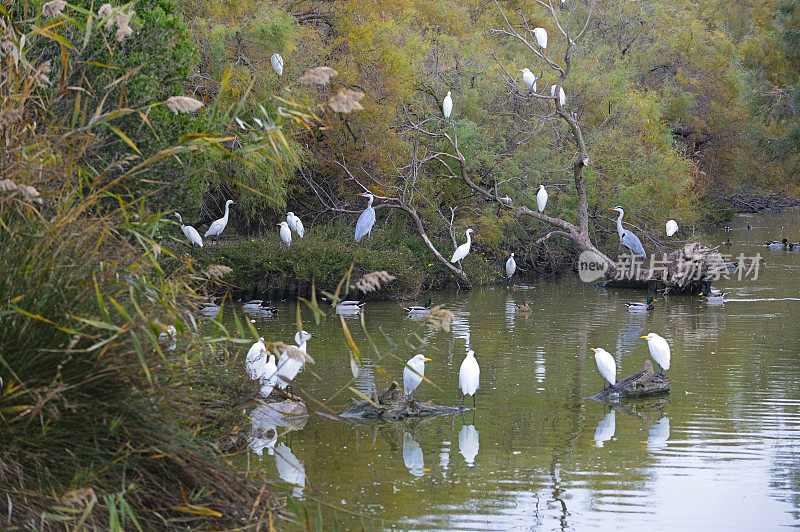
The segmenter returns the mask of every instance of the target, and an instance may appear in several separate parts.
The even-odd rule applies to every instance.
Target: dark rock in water
[[[430,402],[423,402],[406,396],[399,388],[397,382],[393,381],[387,390],[379,394],[373,393],[372,402],[364,400],[355,402],[346,412],[340,415],[347,418],[370,419],[378,418],[383,419],[396,420],[411,417],[418,417],[451,414],[468,410],[464,407],[451,407],[435,405]]]
[[[644,397],[661,394],[668,393],[671,387],[671,381],[668,375],[655,375],[651,360],[645,359],[642,365],[642,369],[638,372],[617,382],[593,396],[590,398],[602,402],[615,402],[622,398]]]

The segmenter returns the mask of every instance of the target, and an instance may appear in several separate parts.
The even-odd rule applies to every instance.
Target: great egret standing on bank
[[[449,91],[444,99],[442,106],[444,118],[448,120],[452,112],[453,104],[451,95],[451,91]]]
[[[469,350],[460,367],[459,376],[459,387],[463,394],[461,404],[463,406],[465,396],[470,395],[473,397],[473,405],[476,406],[476,400],[475,395],[479,387],[480,373],[480,369],[473,350]]]
[[[545,209],[549,196],[544,186],[540,184],[537,194],[536,199],[537,197],[537,203],[538,211],[541,212]]]
[[[521,69],[522,75],[522,79],[525,84],[529,86],[529,87],[533,92],[537,92],[536,78],[532,71],[528,68]]]
[[[451,263],[455,263],[461,261],[469,253],[471,245],[471,234],[473,231],[470,227],[466,231],[466,242],[457,247],[450,261]]]
[[[624,215],[624,211],[622,207],[618,206],[610,209],[619,213],[619,216],[616,222],[619,236],[622,244],[636,254],[640,256],[646,260],[647,256],[640,239],[633,233],[623,228],[622,221]]]
[[[673,236],[678,230],[679,228],[677,222],[672,219],[666,222],[666,235],[669,237]]]
[[[650,353],[652,357],[659,366],[660,369],[659,374],[660,376],[664,370],[669,370],[671,357],[670,346],[664,338],[655,333],[649,333],[648,335],[640,337],[647,340]]]
[[[421,354],[419,354],[407,361],[407,364],[403,371],[404,389],[406,396],[414,397],[414,392],[421,382],[422,382],[425,369],[425,362],[432,360]]]
[[[511,278],[514,274],[517,268],[515,259],[514,258],[514,253],[511,253],[510,257],[507,261],[505,265],[506,273],[508,278]]]
[[[547,48],[548,36],[547,32],[544,28],[538,27],[533,30],[533,32],[537,43],[541,48],[545,49]]]
[[[227,225],[229,217],[229,209],[230,205],[234,204],[234,200],[227,200],[225,204],[225,211],[223,217],[212,222],[205,234],[203,238],[215,237],[219,235],[223,232]]]
[[[286,216],[287,216],[287,222],[291,230],[295,232],[302,239],[304,235],[304,227],[302,222],[299,217],[294,214],[293,212],[289,211]]]
[[[282,76],[284,65],[284,61],[281,55],[277,52],[272,54],[270,61],[273,68],[278,76]]]
[[[368,198],[368,204],[366,208],[359,217],[356,225],[355,238],[355,242],[360,242],[362,238],[368,234],[370,234],[375,222],[375,211],[372,205],[375,197],[370,193],[359,193],[358,195]]]
[[[599,371],[604,378],[608,382],[610,386],[616,384],[616,364],[612,355],[602,348],[591,348],[594,353],[595,360]]]
[[[291,231],[287,222],[285,221],[276,224],[280,226],[279,235],[284,244],[289,248],[292,242]]]
[[[194,244],[200,246],[198,247],[203,247],[203,242],[201,237],[198,231],[193,227],[188,225],[184,225],[182,221],[180,214],[176,212],[175,215],[180,223],[182,231],[186,237],[190,244]]]
[[[566,102],[565,92],[562,86],[559,91],[559,98],[560,104],[563,108]],[[557,85],[552,85],[551,88],[551,97],[555,98],[556,86]]]

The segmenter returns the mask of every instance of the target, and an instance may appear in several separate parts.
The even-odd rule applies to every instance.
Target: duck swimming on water
[[[640,302],[627,302],[626,305],[629,310],[654,310],[654,306],[652,303],[657,300],[651,296],[647,298],[646,303]]]

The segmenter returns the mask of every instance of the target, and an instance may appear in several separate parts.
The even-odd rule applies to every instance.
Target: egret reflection
[[[670,436],[670,419],[665,415],[649,428],[649,434],[647,440],[647,447],[651,450],[658,450],[664,448]]]
[[[594,435],[594,439],[596,447],[600,448],[604,446],[605,442],[609,441],[615,435],[615,418],[616,412],[613,409],[602,418],[598,424]]]
[[[281,479],[294,487],[293,492],[293,496],[299,500],[303,499],[303,489],[305,486],[305,470],[302,463],[295,456],[287,445],[280,443],[274,449],[278,474]]]
[[[463,425],[459,434],[459,449],[466,462],[468,467],[472,467],[479,451],[479,434],[474,425]]]
[[[424,459],[422,450],[419,444],[415,441],[410,433],[405,433],[403,441],[403,457],[405,466],[408,468],[410,473],[415,476],[422,476],[425,472]]]
[[[247,438],[248,445],[253,452],[260,457],[262,456],[265,448],[269,456],[273,455],[278,436],[277,427],[273,425],[259,424],[253,423]]]

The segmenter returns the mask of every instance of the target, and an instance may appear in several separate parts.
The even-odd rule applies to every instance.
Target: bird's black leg
[[[462,394],[461,405],[463,407],[465,395]]]
[[[476,399],[477,391],[474,395],[473,393],[473,405],[475,409],[476,407]]]

